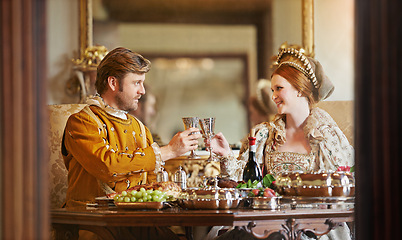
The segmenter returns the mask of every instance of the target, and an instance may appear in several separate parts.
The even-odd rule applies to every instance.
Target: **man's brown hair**
[[[112,76],[116,78],[121,86],[121,79],[128,73],[142,74],[146,73],[150,70],[151,62],[145,58],[141,55],[132,51],[129,49],[121,47],[118,47],[107,54],[103,59],[99,65],[97,69],[97,76],[95,84],[98,93],[102,94],[106,91],[108,84],[108,77]]]

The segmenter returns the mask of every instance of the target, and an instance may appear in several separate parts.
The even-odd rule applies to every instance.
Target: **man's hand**
[[[176,133],[169,143],[169,144],[163,147],[161,147],[161,156],[163,161],[169,160],[169,159],[173,158],[178,157],[192,150],[196,150],[198,147],[198,139],[202,137],[200,133],[198,128],[190,128],[186,130],[181,132]]]

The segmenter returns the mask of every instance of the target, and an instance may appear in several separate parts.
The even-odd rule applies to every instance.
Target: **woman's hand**
[[[224,136],[220,131],[219,133],[215,134],[215,135],[211,140],[209,143],[207,139],[204,140],[206,147],[210,147],[212,148],[212,152],[223,157],[227,157],[229,154],[231,150],[228,142]]]

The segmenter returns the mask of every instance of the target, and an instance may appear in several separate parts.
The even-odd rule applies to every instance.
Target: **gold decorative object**
[[[80,93],[80,103],[84,103],[87,97],[95,94],[96,92],[95,86],[96,76],[96,72],[97,68],[101,61],[106,55],[109,52],[105,46],[90,46],[85,49],[84,53],[80,59],[73,59],[72,61],[74,65],[74,71],[76,78],[71,80],[78,80],[79,85],[74,83],[68,83],[68,91],[75,94],[79,89]]]
[[[303,0],[302,3],[302,41],[303,47],[305,50],[305,54],[310,57],[314,58],[315,54],[314,47],[314,0]]]
[[[82,59],[74,59],[72,60],[76,68],[82,71],[88,71],[95,70],[96,72],[97,67],[100,63],[103,58],[105,57],[108,52],[107,48],[104,46],[91,46],[86,48],[84,54],[81,58]]]

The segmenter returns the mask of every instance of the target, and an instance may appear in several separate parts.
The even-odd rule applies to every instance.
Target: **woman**
[[[267,172],[275,175],[284,171],[302,170],[303,171],[336,170],[341,166],[354,166],[354,151],[348,140],[328,113],[314,106],[318,102],[326,98],[333,92],[334,88],[328,77],[324,73],[321,64],[316,60],[305,56],[302,51],[290,48],[281,50],[277,60],[278,66],[272,75],[271,83],[272,99],[276,104],[278,113],[271,122],[264,122],[253,127],[256,133],[257,159],[263,163]],[[248,159],[247,138],[243,139],[239,159],[234,158],[228,143],[222,133],[217,133],[210,143],[214,153],[221,157],[221,170],[235,180],[241,180],[243,169]]]
[[[316,60],[305,56],[302,50],[287,48],[280,51],[277,60],[277,69],[273,72],[271,81],[272,99],[276,105],[278,112],[272,121],[259,124],[253,127],[256,134],[256,156],[267,172],[276,175],[282,172],[299,170],[306,171],[329,170],[336,170],[341,166],[354,166],[354,150],[341,130],[327,112],[314,106],[318,102],[326,98],[333,92],[334,88],[328,77],[324,73],[321,64]],[[239,157],[235,159],[228,143],[222,133],[217,133],[210,143],[214,153],[221,157],[221,173],[234,180],[241,180],[244,168],[248,159],[247,138],[243,139]],[[349,230],[345,227],[331,231],[327,236],[331,239],[351,239],[348,235]]]

